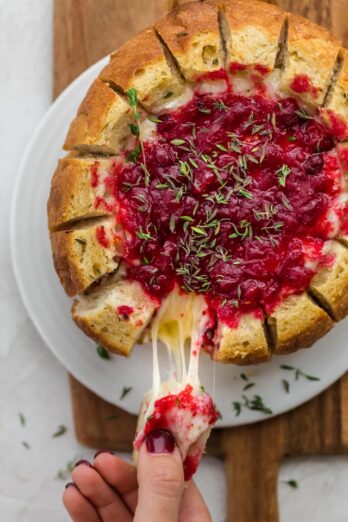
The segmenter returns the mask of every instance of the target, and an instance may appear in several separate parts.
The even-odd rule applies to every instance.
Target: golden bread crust
[[[222,13],[222,24],[226,46],[227,56],[227,68],[232,63],[242,64],[247,66],[260,65],[268,68],[270,71],[274,69],[283,25],[286,17],[286,13],[275,6],[261,2],[250,0],[239,0],[225,1],[221,0],[216,2]]]
[[[158,307],[158,303],[145,294],[139,283],[115,279],[114,281],[99,289],[92,291],[89,295],[83,296],[74,302],[72,309],[72,317],[76,324],[90,337],[111,351],[125,356],[129,355],[134,345],[150,321],[155,311]],[[127,305],[133,310],[128,316],[119,312],[118,307]]]
[[[98,153],[117,154],[123,150],[130,135],[129,126],[133,119],[132,111],[126,102],[106,84],[98,79],[96,79],[91,86],[80,106],[77,115],[71,124],[64,146],[64,150],[76,150],[83,153],[90,152]]]
[[[306,293],[299,295],[293,295],[285,299],[268,318],[268,324],[270,331],[273,352],[277,354],[285,354],[294,352],[301,348],[306,348],[310,346],[329,331],[333,325],[333,321],[325,311],[316,304],[313,301]]]
[[[225,363],[232,363],[242,365],[253,364],[268,361],[271,356],[265,332],[264,321],[250,314],[246,314],[241,317],[237,327],[230,327],[223,323],[219,323],[217,329],[214,340],[216,347],[212,354],[214,360]]]
[[[287,49],[285,59],[285,66],[281,79],[280,88],[285,92],[296,96],[303,102],[314,106],[318,106],[322,105],[331,81],[339,51],[341,47],[340,42],[335,38],[325,29],[297,15],[290,14],[288,20],[288,28]],[[306,87],[307,79],[309,83]]]
[[[152,28],[150,28],[140,33],[126,43],[118,50],[112,54],[109,64],[104,68],[100,74],[100,79],[126,92],[128,89],[133,88],[137,89],[138,98],[144,107],[150,109],[155,105],[162,102],[166,99],[182,94],[184,90],[184,84],[174,67],[170,66],[160,42]]]
[[[216,7],[206,2],[196,3],[189,3],[174,11],[167,16],[155,24],[155,29],[163,40],[174,57],[176,62],[180,68],[182,74],[188,82],[194,82],[200,75],[220,69],[224,64],[224,59],[218,23],[218,12]]]
[[[100,159],[83,159],[71,157],[65,157],[59,161],[51,183],[51,190],[47,206],[48,214],[48,221],[49,229],[52,230],[75,221],[109,215],[110,213],[106,208],[101,205],[96,208],[95,203],[95,199],[97,195],[97,190],[92,185],[93,168],[98,170],[99,175],[110,170],[114,163],[115,158]]]
[[[323,308],[337,321],[343,319],[348,313],[348,252],[347,248],[336,241],[329,241],[326,245],[326,252],[334,257],[332,265],[327,268],[321,268],[311,281],[310,290]]]
[[[106,234],[110,234],[115,227],[113,218],[93,224],[75,230],[59,231],[51,233],[51,243],[54,265],[62,285],[69,296],[73,296],[82,292],[92,284],[106,274],[112,272],[118,268],[118,257],[121,253],[121,241],[116,239],[110,239],[110,245],[107,249],[100,243],[97,237],[98,230],[102,227]]]

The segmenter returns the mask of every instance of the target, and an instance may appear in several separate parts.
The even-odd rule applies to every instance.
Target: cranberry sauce
[[[218,96],[195,94],[192,100],[178,110],[160,115],[155,138],[144,142],[140,153],[118,170],[114,188],[118,209],[118,219],[125,232],[124,257],[129,277],[140,282],[150,295],[163,298],[177,285],[187,292],[204,293],[212,311],[232,324],[239,311],[257,311],[262,307],[269,311],[285,295],[301,292],[307,287],[317,268],[325,259],[321,253],[324,240],[332,236],[332,226],[326,217],[335,199],[341,190],[339,169],[333,149],[333,138],[322,124],[304,111],[293,98],[271,100],[259,95],[245,97],[228,91]]]
[[[202,417],[205,419],[207,428],[213,426],[219,418],[219,414],[211,397],[207,394],[194,395],[192,385],[187,385],[184,390],[177,394],[170,394],[156,401],[154,405],[154,413],[147,419],[141,439],[136,439],[135,446],[138,450],[146,435],[154,431],[164,429],[173,432],[173,426],[180,426],[185,434],[190,435],[189,431],[194,430],[195,417],[199,418],[199,425],[202,421]],[[184,470],[185,480],[189,480],[197,469],[199,464],[202,453],[202,448],[196,452],[187,456],[184,462]]]

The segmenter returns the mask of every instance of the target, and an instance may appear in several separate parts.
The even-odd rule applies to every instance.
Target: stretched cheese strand
[[[202,336],[207,324],[206,314],[207,306],[202,296],[191,294],[180,294],[175,290],[163,302],[151,327],[151,333],[153,357],[153,382],[151,398],[146,417],[151,415],[154,404],[158,398],[162,397],[164,393],[180,393],[189,383],[196,392],[201,388],[199,376],[199,354],[202,342]],[[169,356],[170,368],[168,379],[165,379],[165,386],[161,380],[161,376],[158,353],[160,341],[167,347]],[[190,352],[188,369],[186,363],[185,346],[190,342]]]
[[[184,472],[185,480],[189,480],[198,467],[209,434],[219,415],[212,399],[200,385],[199,374],[199,356],[204,332],[208,325],[207,306],[202,296],[197,296],[193,294],[179,294],[176,290],[163,302],[152,325],[151,329],[153,352],[153,389],[145,398],[139,419],[137,432],[134,444],[134,458],[136,462],[138,451],[147,433],[156,429],[168,429],[173,435],[183,459]],[[162,341],[168,349],[171,366],[168,380],[161,382],[161,375],[158,354],[158,341]],[[190,342],[190,355],[188,367],[186,367],[185,352],[185,346]]]

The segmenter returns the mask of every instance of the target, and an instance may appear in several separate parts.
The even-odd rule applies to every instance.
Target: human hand
[[[211,518],[203,499],[192,480],[185,489],[184,483],[182,459],[171,434],[163,429],[149,434],[139,451],[138,470],[110,452],[102,451],[97,453],[92,463],[85,461],[78,462],[72,473],[73,482],[67,485],[63,497],[64,504],[73,522],[212,522]]]

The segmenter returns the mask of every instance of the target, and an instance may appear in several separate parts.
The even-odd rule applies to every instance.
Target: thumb
[[[139,487],[137,508],[135,513],[134,522],[177,522],[179,514],[182,496],[184,488],[184,477],[182,460],[178,449],[175,444],[173,436],[167,430],[155,430],[147,435],[144,443],[140,448],[138,460],[138,483]]]

